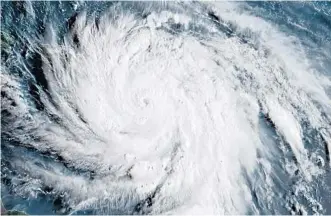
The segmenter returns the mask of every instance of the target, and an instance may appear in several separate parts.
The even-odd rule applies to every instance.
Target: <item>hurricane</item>
[[[180,214],[331,214],[331,176],[330,172],[331,120],[331,2],[281,2],[153,1],[149,2],[77,1],[18,1],[1,2],[1,200],[3,208],[31,214],[70,214],[74,215],[95,214]]]

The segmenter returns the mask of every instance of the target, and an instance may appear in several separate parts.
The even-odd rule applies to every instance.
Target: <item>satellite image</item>
[[[161,215],[165,214],[186,215],[291,215],[331,214],[331,165],[330,161],[331,141],[331,1],[282,2],[190,1],[1,1],[1,214],[54,215]]]

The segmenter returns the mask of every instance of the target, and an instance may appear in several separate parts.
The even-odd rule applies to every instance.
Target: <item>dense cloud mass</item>
[[[327,2],[292,3],[288,2],[243,3],[235,2],[31,2],[1,2],[1,197],[6,209],[15,209],[31,214],[292,214],[331,214],[330,192],[331,104],[331,60],[331,4]]]

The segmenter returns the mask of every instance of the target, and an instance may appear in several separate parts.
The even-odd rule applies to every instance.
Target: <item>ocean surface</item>
[[[331,2],[180,2],[170,1],[154,2],[68,1],[58,2],[26,1],[14,2],[1,2],[1,201],[7,210],[23,211],[28,214],[226,214],[331,214],[331,176],[330,172],[331,130]]]

